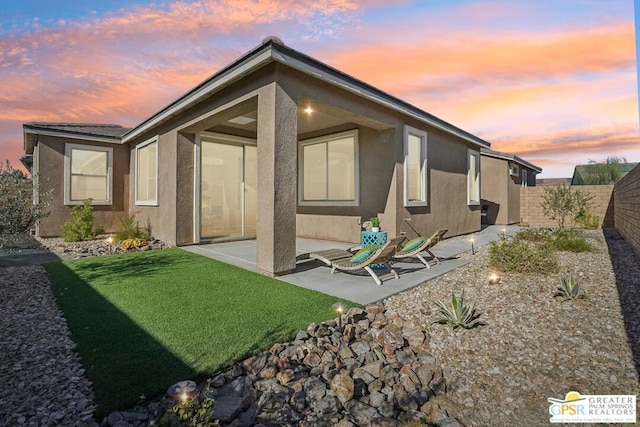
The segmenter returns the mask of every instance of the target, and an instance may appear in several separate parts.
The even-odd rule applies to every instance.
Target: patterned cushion
[[[408,252],[412,251],[421,245],[426,241],[428,240],[428,237],[418,237],[411,240],[405,244],[403,248],[403,252]]]
[[[359,263],[364,261],[382,246],[383,245],[376,244],[374,245],[370,245],[363,248],[354,254],[350,261],[354,263]]]

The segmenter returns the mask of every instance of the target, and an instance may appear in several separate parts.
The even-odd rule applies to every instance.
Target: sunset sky
[[[22,154],[22,124],[29,121],[114,123],[133,127],[203,80],[259,44],[266,35],[277,35],[289,46],[401,98],[492,143],[492,149],[516,154],[545,169],[539,177],[571,177],[574,165],[617,155],[636,162],[640,161],[640,144],[633,0],[583,0],[475,1],[453,0],[203,0],[199,1],[67,0],[22,0],[3,3],[0,9],[0,160],[7,158],[16,167]]]

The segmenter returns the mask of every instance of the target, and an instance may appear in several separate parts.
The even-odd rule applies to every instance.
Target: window
[[[299,142],[300,144],[299,167],[300,171],[299,188],[299,204],[304,205],[336,205],[357,206],[359,202],[358,131],[355,130]]]
[[[157,136],[136,146],[136,163],[135,186],[135,197],[136,205],[157,205],[158,179],[158,143]]]
[[[468,150],[468,161],[467,184],[467,199],[468,205],[480,205],[480,156],[478,151]]]
[[[112,178],[112,147],[89,146],[77,144],[65,144],[65,186],[64,190],[65,204],[70,205],[82,204],[83,200],[91,198],[94,205],[106,205],[111,204],[112,190],[111,186]]]
[[[527,187],[528,185],[528,177],[527,170],[523,169],[522,170],[522,180],[521,184],[523,187]]]
[[[405,206],[427,206],[428,202],[427,185],[427,133],[405,125],[404,136],[404,192]]]

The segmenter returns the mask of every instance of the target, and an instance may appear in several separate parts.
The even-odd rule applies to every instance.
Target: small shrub
[[[147,229],[141,229],[138,223],[135,218],[135,215],[130,215],[123,219],[120,220],[120,228],[114,234],[114,238],[116,242],[123,241],[129,239],[147,239],[150,237]]]
[[[126,250],[133,249],[138,249],[149,245],[149,242],[145,239],[138,238],[134,238],[132,239],[126,239],[121,241],[121,247]]]
[[[574,300],[582,298],[585,298],[585,294],[581,289],[577,280],[572,276],[567,279],[564,275],[560,275],[560,285],[553,297],[561,297],[565,300]]]
[[[67,242],[71,242],[93,240],[99,235],[105,232],[101,226],[94,227],[93,209],[91,205],[91,199],[87,199],[83,201],[83,205],[74,206],[71,213],[71,218],[64,223],[61,227],[63,232],[62,237]]]
[[[561,251],[574,252],[578,253],[587,252],[592,252],[596,249],[586,240],[586,238],[574,230],[564,231],[559,229],[555,234],[553,241],[553,246],[556,250]]]
[[[540,228],[531,228],[518,231],[514,237],[516,239],[525,240],[531,242],[546,242],[552,240],[552,232],[550,229]]]
[[[536,243],[530,243],[526,241],[518,239],[514,239],[509,241],[492,242],[489,249],[489,262],[491,267],[504,272],[534,273],[557,272],[559,269],[559,264],[558,257],[550,242]]]
[[[568,218],[573,221],[579,216],[588,210],[591,200],[595,197],[580,190],[575,190],[570,187],[562,185],[563,186],[553,186],[545,187],[541,205],[544,213],[548,217],[556,221],[559,229],[564,229]]]
[[[453,328],[462,327],[465,329],[470,329],[481,324],[481,320],[479,318],[480,314],[476,314],[474,301],[467,305],[464,302],[464,294],[458,299],[453,292],[452,294],[450,307],[440,301],[434,301],[435,304],[441,317],[435,320],[434,323],[439,323],[450,324]]]
[[[213,398],[209,397],[215,392],[208,379],[206,388],[200,395],[177,403],[170,407],[166,399],[164,399],[159,403],[156,419],[151,421],[151,426],[166,427],[174,427],[189,426],[200,427],[219,426],[218,421],[211,419],[215,402]]]
[[[50,205],[53,190],[41,192],[37,177],[30,179],[20,170],[13,168],[7,159],[6,164],[0,163],[0,237],[13,235],[26,234],[38,220],[46,216],[45,208]],[[34,204],[33,196],[34,190],[39,194],[38,202]],[[0,247],[4,239],[0,239]]]
[[[600,226],[600,220],[598,216],[592,215],[589,211],[585,211],[578,216],[575,221],[578,226],[582,228],[589,229],[598,229]]]

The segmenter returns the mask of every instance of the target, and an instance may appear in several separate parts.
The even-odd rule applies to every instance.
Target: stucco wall
[[[543,212],[542,207],[543,196],[545,187],[521,187],[520,192],[520,214],[523,222],[532,226],[553,227],[557,227],[557,222],[546,217]],[[597,216],[600,220],[600,224],[605,227],[609,227],[613,226],[613,217],[612,213],[613,205],[613,185],[595,185],[593,186],[579,186],[571,187],[590,194],[595,197],[591,202],[590,214]]]
[[[487,220],[488,224],[507,224],[509,207],[508,203],[509,199],[509,193],[507,190],[507,180],[504,178],[508,177],[508,163],[504,160],[481,155],[481,198],[483,204],[488,205],[487,216]]]
[[[333,86],[309,78],[293,70],[279,70],[279,77],[285,79],[282,84],[296,99],[311,99],[329,108],[339,109],[345,117],[354,116],[355,128],[359,129],[360,149],[360,205],[351,207],[320,207],[298,206],[298,217],[302,222],[296,226],[299,236],[354,242],[358,240],[360,228],[353,219],[360,216],[364,222],[376,214],[381,218],[381,227],[392,236],[404,231],[413,234],[405,222],[406,217],[411,219],[411,226],[424,235],[429,235],[441,228],[449,229],[448,236],[470,233],[480,229],[480,206],[467,206],[467,150],[472,144],[426,124],[413,120]],[[427,132],[428,206],[405,208],[403,196],[404,174],[403,168],[404,131],[405,124]],[[335,215],[345,216],[347,221],[335,222]]]
[[[196,133],[213,127],[243,112],[235,108],[244,103],[252,103],[251,108],[256,108],[260,93],[276,80],[287,95],[301,104],[306,99],[310,99],[351,122],[336,129],[324,129],[313,135],[298,135],[298,140],[353,129],[359,130],[360,206],[297,206],[296,232],[298,236],[353,242],[358,242],[360,229],[355,220],[361,216],[363,221],[375,215],[380,215],[383,229],[392,235],[411,230],[405,225],[404,218],[412,218],[411,225],[422,234],[430,234],[440,228],[449,228],[448,236],[473,232],[480,229],[480,206],[467,206],[466,197],[467,150],[472,144],[440,130],[416,121],[348,92],[279,65],[266,66],[249,80],[230,86],[214,96],[131,141],[129,148],[133,154],[134,145],[160,134],[159,149],[159,207],[135,206],[133,191],[128,200],[141,223],[150,222],[155,236],[171,243],[184,244],[193,242],[193,140]],[[406,123],[428,133],[428,168],[429,206],[405,209],[403,198],[403,127]],[[296,182],[295,166],[290,179]],[[129,182],[133,189],[134,179],[131,175]]]
[[[616,184],[613,192],[614,204],[614,217],[615,227],[625,239],[634,249],[639,256],[640,254],[640,165],[638,165]]]
[[[61,138],[39,135],[37,154],[38,173],[42,193],[53,189],[51,204],[47,209],[48,216],[40,220],[37,229],[38,235],[42,237],[55,237],[61,235],[61,225],[70,218],[72,207],[64,204],[64,156],[66,143],[81,144],[89,146],[113,147],[112,198],[112,205],[99,205],[93,206],[95,224],[103,226],[106,232],[113,232],[119,227],[120,221],[126,214],[128,206],[126,195],[128,191],[128,150],[120,145]]]

